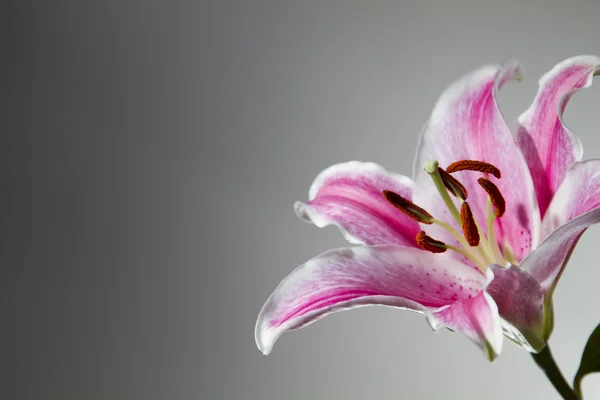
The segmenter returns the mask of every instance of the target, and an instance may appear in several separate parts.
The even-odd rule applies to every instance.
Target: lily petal
[[[413,198],[415,202],[428,211],[435,217],[450,222],[456,226],[439,195],[435,194],[431,179],[423,169],[423,165],[429,160],[436,159],[443,168],[458,160],[478,160],[493,164],[501,170],[502,178],[494,181],[506,200],[506,211],[503,217],[495,221],[495,232],[500,244],[510,246],[518,261],[529,253],[532,243],[536,242],[540,219],[532,181],[525,161],[499,109],[496,98],[496,92],[508,80],[521,78],[521,69],[514,59],[501,66],[486,66],[467,75],[449,87],[439,99],[429,120],[422,133],[414,166],[414,177],[416,184]],[[485,221],[487,194],[476,181],[482,175],[471,171],[464,171],[454,174],[469,191],[469,203],[477,221]],[[429,231],[437,238],[454,241],[442,228],[436,227]]]
[[[541,77],[539,84],[539,89],[534,101],[528,110],[520,116],[517,137],[518,142],[523,152],[532,175],[541,214],[544,215],[551,200],[558,187],[563,180],[567,170],[573,163],[582,159],[583,149],[580,139],[563,122],[562,115],[570,97],[579,90],[591,86],[593,76],[600,71],[600,58],[595,56],[579,56],[565,60],[558,64],[550,71]]]
[[[499,350],[496,334],[502,331],[495,305],[484,295],[479,295],[486,285],[486,279],[478,270],[460,263],[444,255],[436,255],[412,247],[389,245],[379,245],[337,249],[329,251],[300,266],[285,278],[263,306],[256,323],[255,338],[259,349],[266,354],[270,353],[274,343],[283,332],[305,326],[333,312],[369,305],[384,305],[410,310],[425,314],[434,328],[444,325],[463,331],[483,347]],[[440,321],[433,315],[436,311]]]
[[[542,233],[547,234],[551,232],[539,246],[521,263],[521,268],[536,278],[544,291],[551,290],[556,283],[577,241],[587,228],[593,224],[600,222],[600,160],[591,160],[575,163],[567,172],[563,182],[559,187],[545,215],[542,227]]]
[[[490,265],[495,277],[486,290],[494,300],[503,319],[503,329],[506,336],[530,352],[538,352],[545,346],[544,333],[544,292],[536,279],[526,272],[513,265],[508,268],[496,265]]]
[[[502,349],[503,341],[503,334],[497,305],[489,294],[482,290],[475,297],[459,300],[451,306],[434,313],[434,317],[443,324],[451,329],[460,331],[464,333],[483,349],[488,359],[492,361],[499,355]]]
[[[419,230],[418,223],[396,209],[386,201],[382,194],[382,190],[390,190],[410,200],[412,196],[413,183],[411,179],[388,171],[377,164],[352,161],[331,166],[320,173],[314,181],[310,189],[308,203],[296,202],[295,211],[300,218],[319,227],[334,225],[338,226],[347,240],[354,244],[398,244],[416,247],[415,237]]]

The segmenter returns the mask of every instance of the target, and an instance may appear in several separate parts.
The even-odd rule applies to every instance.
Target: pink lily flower
[[[333,312],[369,305],[383,305],[423,313],[434,330],[443,327],[462,332],[479,345],[491,361],[501,353],[504,335],[530,352],[536,353],[544,348],[553,328],[552,294],[579,238],[590,225],[600,221],[600,158],[583,162],[581,140],[562,122],[562,113],[572,93],[591,85],[593,75],[600,71],[600,57],[580,56],[562,61],[540,79],[538,92],[530,108],[519,117],[517,134],[513,136],[498,107],[496,93],[508,80],[521,79],[521,69],[515,60],[478,69],[452,84],[440,97],[421,135],[414,165],[413,179],[393,173],[373,163],[349,162],[331,166],[319,174],[311,186],[307,203],[296,202],[295,209],[299,217],[320,227],[336,224],[348,241],[356,246],[331,250],[298,267],[282,281],[263,306],[256,324],[255,337],[259,350],[268,355],[279,336],[286,331],[303,327]]]

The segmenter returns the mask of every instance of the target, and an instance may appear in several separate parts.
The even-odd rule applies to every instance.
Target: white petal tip
[[[307,223],[312,224],[320,228],[323,228],[330,225],[333,225],[339,228],[344,238],[352,244],[365,244],[364,241],[348,232],[341,224],[329,220],[317,212],[310,205],[297,200],[294,204],[294,210],[299,219]]]
[[[273,338],[273,334],[265,327],[264,323],[257,322],[255,329],[255,338],[256,344],[258,348],[265,356],[270,354],[273,348],[273,345],[276,339],[277,338]]]
[[[592,55],[581,55],[566,59],[558,63],[549,71],[539,79],[539,85],[544,86],[558,74],[568,68],[574,66],[588,66],[593,69],[586,82],[585,87],[590,87],[592,77],[600,72],[600,57]]]
[[[303,221],[307,223],[311,223],[312,222],[306,205],[300,201],[296,201],[294,204],[294,210],[297,216]]]
[[[267,356],[271,353],[272,349],[272,347],[269,348],[267,347],[260,348],[259,346],[259,349],[262,353],[263,355]]]
[[[503,62],[500,66],[499,75],[500,77],[504,76],[508,80],[521,82],[524,79],[525,73],[524,69],[516,58],[512,57]]]
[[[485,350],[487,358],[489,362],[493,362],[498,356],[499,355],[490,345],[486,345]]]

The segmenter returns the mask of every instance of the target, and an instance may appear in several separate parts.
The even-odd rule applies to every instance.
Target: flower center
[[[423,249],[436,253],[440,253],[449,250],[456,251],[473,262],[479,268],[485,273],[488,264],[507,265],[507,260],[500,249],[494,231],[493,226],[496,219],[502,217],[506,209],[505,201],[499,189],[490,179],[491,174],[497,179],[501,178],[500,170],[496,167],[485,162],[470,160],[462,160],[451,164],[445,170],[440,167],[437,161],[430,161],[425,164],[424,169],[430,176],[438,192],[457,224],[462,230],[462,234],[449,224],[437,219],[428,212],[410,201],[391,191],[383,191],[383,195],[390,203],[410,217],[424,224],[435,224],[441,227],[451,234],[458,242],[458,246],[450,245],[428,236],[424,231],[420,231],[416,238],[417,244]],[[465,170],[478,172],[484,175],[478,179],[479,186],[487,193],[486,220],[484,225],[480,224],[473,215],[470,205],[467,201],[468,193],[463,184],[450,174]],[[460,211],[450,196],[454,196],[460,203]],[[511,258],[510,254],[506,253],[507,258]]]

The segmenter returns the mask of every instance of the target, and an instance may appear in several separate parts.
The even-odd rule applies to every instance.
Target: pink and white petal
[[[461,299],[449,307],[443,309],[434,313],[434,317],[441,323],[451,329],[460,331],[464,333],[478,345],[484,352],[489,360],[492,361],[501,353],[503,342],[503,335],[501,322],[497,307],[494,301],[490,295],[484,291],[481,291],[472,298]]]
[[[534,101],[528,110],[519,117],[517,140],[524,154],[532,175],[541,215],[544,215],[556,191],[563,180],[567,170],[573,163],[582,159],[583,149],[580,139],[565,124],[562,118],[564,110],[571,96],[579,90],[591,86],[593,76],[600,71],[600,57],[592,56],[579,56],[565,60],[558,64],[550,71],[541,77],[539,84],[539,89]]]
[[[303,327],[333,312],[369,305],[382,305],[406,309],[426,314],[432,326],[436,326],[430,311],[477,295],[485,286],[485,277],[478,270],[460,263],[444,254],[434,254],[412,247],[389,245],[361,246],[331,250],[300,266],[281,282],[262,308],[256,324],[255,337],[258,348],[265,354],[269,353],[278,337],[285,331]]]
[[[546,237],[556,229],[570,221],[592,210],[600,205],[600,159],[593,159],[583,162],[577,162],[567,171],[564,179],[552,201],[542,222],[542,239]]]
[[[579,238],[589,226],[600,222],[600,160],[590,160],[588,161],[575,163],[567,172],[563,182],[559,187],[545,215],[542,227],[542,234],[548,237],[521,263],[521,268],[536,278],[544,291],[551,290],[556,283],[573,249]]]
[[[490,361],[492,361],[501,353],[503,340],[502,335],[502,327],[498,311],[498,307],[492,298],[485,290],[494,278],[494,273],[488,268],[486,281],[482,290],[475,294],[471,294],[466,297],[459,300],[447,307],[443,307],[433,313],[435,320],[451,329],[463,332],[483,350]]]
[[[500,66],[486,66],[467,75],[449,87],[439,99],[421,135],[414,167],[415,190],[413,200],[438,218],[456,226],[439,195],[435,194],[435,190],[429,176],[423,169],[424,163],[435,158],[443,168],[456,161],[468,159],[491,163],[501,170],[502,178],[494,181],[505,198],[507,207],[505,215],[495,223],[496,235],[502,245],[509,245],[519,261],[530,251],[532,244],[536,242],[540,221],[534,189],[526,162],[511,133],[500,111],[496,98],[497,90],[507,81],[520,78],[521,70],[516,60],[511,60]],[[453,175],[465,185],[469,193],[469,203],[477,220],[485,221],[487,194],[476,181],[482,175],[471,171],[461,171]],[[443,229],[435,228],[430,232],[442,240],[455,242]]]
[[[545,346],[544,331],[544,292],[536,279],[526,272],[515,266],[506,267],[495,265],[490,266],[494,273],[494,279],[487,288],[487,292],[494,299],[501,317],[504,334],[512,340],[530,352],[538,352]]]
[[[353,161],[331,166],[320,173],[310,187],[308,203],[296,202],[295,211],[300,218],[319,227],[334,225],[338,226],[347,240],[355,244],[398,244],[416,247],[415,238],[420,229],[418,223],[399,211],[386,201],[382,194],[382,190],[391,190],[410,200],[412,197],[413,183],[410,178],[393,173],[376,164]]]

